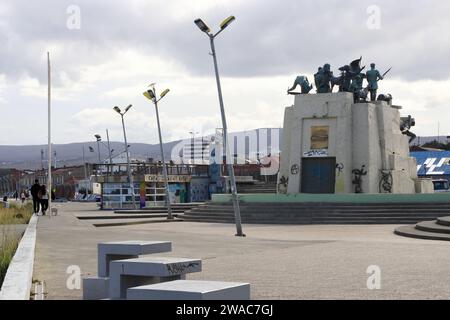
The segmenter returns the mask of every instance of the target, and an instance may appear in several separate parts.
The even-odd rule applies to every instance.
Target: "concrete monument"
[[[405,126],[401,120],[399,111],[400,107],[392,105],[392,99],[355,103],[354,92],[340,92],[296,96],[294,105],[286,108],[285,112],[280,172],[278,179],[278,192],[291,194],[304,193],[336,193],[340,194],[359,193],[401,193],[405,194],[433,192],[431,181],[418,179],[416,161],[409,153],[408,137],[400,128]],[[358,83],[354,85],[360,90],[362,86]]]

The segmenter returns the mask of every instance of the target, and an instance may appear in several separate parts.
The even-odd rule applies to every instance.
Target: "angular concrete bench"
[[[127,299],[130,300],[250,300],[250,284],[246,283],[223,282],[213,281],[179,280],[174,281],[129,288],[127,291]]]
[[[169,281],[185,279],[186,273],[200,272],[202,268],[202,263],[200,259],[179,258],[165,257],[144,257],[142,258],[112,261],[110,264],[110,272],[109,295],[109,299],[125,299],[127,288]]]
[[[111,261],[135,258],[142,255],[169,252],[172,250],[172,246],[171,242],[165,241],[119,241],[115,242],[106,242],[98,244],[98,277],[109,277],[109,266]]]
[[[121,241],[98,243],[98,277],[91,277],[83,279],[83,300],[97,300],[107,298],[109,293],[109,266],[111,261],[132,258],[136,258],[142,255],[167,252],[170,252],[172,248],[171,242],[165,241]]]

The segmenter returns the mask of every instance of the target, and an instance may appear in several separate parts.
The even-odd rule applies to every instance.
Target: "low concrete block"
[[[172,251],[172,244],[168,241],[131,241],[126,241],[106,242],[98,244],[98,277],[109,277],[109,265],[111,261],[127,259],[132,258],[136,258],[140,255],[168,252]]]
[[[103,299],[108,298],[109,290],[109,277],[91,277],[83,279],[83,300],[99,300]]]
[[[202,263],[200,259],[179,258],[165,257],[144,257],[133,259],[112,261],[110,264],[110,277],[109,297],[112,299],[126,299],[126,290],[131,287],[152,284],[169,281],[185,279],[185,275],[189,273],[198,272],[202,271]]]
[[[130,300],[250,300],[250,284],[246,283],[223,282],[213,281],[177,280],[179,281],[174,281],[130,288],[127,291],[127,299]]]

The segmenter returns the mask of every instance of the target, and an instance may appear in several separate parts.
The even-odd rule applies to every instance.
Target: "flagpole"
[[[51,160],[52,155],[51,138],[51,74],[50,55],[48,51],[47,53],[48,71],[48,170],[47,189],[49,205],[48,210],[48,214],[51,215],[51,207],[52,201],[51,197],[52,193],[52,174],[51,170],[52,162],[52,158]]]

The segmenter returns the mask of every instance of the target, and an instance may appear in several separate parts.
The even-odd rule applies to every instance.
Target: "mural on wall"
[[[312,126],[311,129],[311,146],[310,150],[327,150],[329,147],[329,126]]]
[[[186,185],[183,183],[173,183],[169,184],[169,192],[171,203],[184,203],[188,202],[187,192],[186,189]]]
[[[200,202],[205,201],[210,199],[209,186],[209,180],[207,179],[192,179],[190,185],[190,201],[193,202]]]
[[[140,199],[140,208],[142,209],[146,207],[146,184],[145,182],[141,182],[139,185]]]
[[[352,172],[354,174],[354,178],[352,182],[355,186],[355,193],[363,193],[362,186],[362,176],[363,176],[367,175],[367,171],[365,169],[365,165],[362,165],[361,169],[353,169]]]

